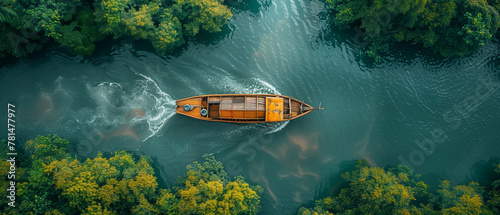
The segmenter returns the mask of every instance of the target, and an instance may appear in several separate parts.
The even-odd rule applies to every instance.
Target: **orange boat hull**
[[[176,102],[176,113],[203,120],[220,122],[243,123],[261,123],[286,121],[298,118],[306,114],[315,109],[311,106],[291,97],[279,95],[263,94],[214,94],[208,95],[196,96],[178,100]]]

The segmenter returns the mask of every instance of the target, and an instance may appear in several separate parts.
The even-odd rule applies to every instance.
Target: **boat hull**
[[[214,94],[197,96],[176,100],[176,113],[203,120],[210,121],[236,123],[264,123],[288,121],[302,116],[314,110],[312,106],[291,97],[279,95],[265,94]]]

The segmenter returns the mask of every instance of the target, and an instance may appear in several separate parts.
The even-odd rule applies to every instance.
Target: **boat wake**
[[[266,132],[266,134],[270,134],[275,133],[281,130],[286,127],[286,125],[291,121],[287,121],[283,122],[277,123],[277,127],[276,125],[275,128],[272,130],[268,132]]]
[[[85,121],[91,124],[102,132],[103,139],[121,136],[128,136],[139,141],[143,142],[156,134],[162,127],[175,113],[175,100],[168,94],[162,91],[156,82],[147,76],[141,75],[144,79],[136,81],[134,85],[129,89],[125,89],[120,83],[104,82],[96,86],[86,85],[91,99],[95,100],[96,108],[88,112],[93,116]]]

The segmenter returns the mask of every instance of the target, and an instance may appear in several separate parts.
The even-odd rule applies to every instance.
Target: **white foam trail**
[[[269,94],[281,95],[281,94],[275,87],[268,83],[260,79],[254,79],[257,81],[262,84],[262,85],[266,87],[266,88],[261,88],[262,89],[268,89],[270,90]]]
[[[145,78],[148,83],[152,83],[154,87],[155,92],[154,93],[158,95],[153,97],[155,101],[155,107],[157,111],[155,115],[149,116],[147,121],[149,126],[149,130],[153,133],[146,138],[142,141],[145,141],[156,134],[163,126],[175,113],[175,100],[168,94],[162,91],[156,81],[142,74],[137,74]]]
[[[162,91],[156,81],[144,75],[136,73],[145,79],[137,80],[134,86],[128,90],[118,83],[108,82],[101,83],[95,87],[87,86],[90,96],[95,102],[97,106],[95,110],[90,110],[91,117],[85,120],[88,124],[96,125],[111,131],[121,126],[126,125],[133,127],[138,126],[142,123],[147,123],[147,127],[148,132],[134,130],[139,138],[143,142],[155,135],[163,126],[175,113],[175,100],[168,94]]]
[[[266,134],[270,134],[275,133],[281,130],[286,127],[286,125],[291,121],[287,121],[278,123],[277,122],[278,126],[276,128],[268,132],[266,132]]]

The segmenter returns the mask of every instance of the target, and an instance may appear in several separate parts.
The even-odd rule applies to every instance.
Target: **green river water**
[[[189,163],[211,153],[224,163],[230,176],[242,175],[252,184],[260,184],[264,189],[261,214],[294,214],[300,206],[312,206],[313,200],[339,190],[340,174],[350,169],[358,159],[367,159],[372,165],[383,167],[407,164],[432,185],[444,179],[451,179],[453,184],[467,183],[472,180],[487,183],[494,163],[499,161],[500,96],[499,81],[500,52],[498,43],[489,43],[476,54],[454,59],[441,59],[410,46],[396,47],[381,63],[375,64],[361,53],[359,36],[354,29],[342,31],[330,26],[331,20],[322,0],[277,0],[249,4],[247,9],[234,12],[234,17],[221,33],[202,35],[171,56],[163,57],[156,55],[147,43],[121,43],[110,41],[101,43],[95,55],[87,58],[67,54],[63,50],[53,49],[13,62],[4,62],[0,70],[1,105],[15,104],[18,110],[17,138],[26,140],[42,135],[55,133],[71,141],[79,158],[91,157],[102,151],[128,150],[140,155],[152,156],[161,186],[171,186]],[[325,110],[313,112],[301,118],[285,123],[243,125],[202,121],[175,114],[175,100],[191,96],[217,93],[266,93],[288,95],[317,107],[321,101]]]

